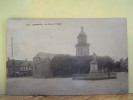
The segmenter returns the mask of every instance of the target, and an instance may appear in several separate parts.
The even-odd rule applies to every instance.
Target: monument
[[[90,63],[90,70],[88,78],[88,80],[96,80],[105,79],[109,79],[116,78],[116,73],[114,72],[110,72],[106,73],[100,72],[98,70],[98,62],[96,60],[96,55],[94,52],[92,56],[92,61]]]
[[[90,72],[89,70],[88,74],[75,74],[73,75],[73,79],[84,80],[96,80],[105,79],[116,78],[116,73],[114,72],[109,72],[109,71],[105,73],[103,72],[99,72],[98,67],[98,63],[96,59],[96,55],[94,52],[92,56],[92,61],[90,63]],[[76,56],[81,57],[88,57],[86,56],[90,57],[89,50],[90,45],[91,44],[87,43],[87,36],[85,32],[84,33],[84,28],[82,25],[81,30],[81,32],[79,34],[77,38],[78,39],[78,43],[75,45],[76,49]]]
[[[90,63],[90,70],[91,74],[93,72],[98,72],[98,62],[96,60],[96,55],[97,54],[93,53],[93,57],[91,62]]]

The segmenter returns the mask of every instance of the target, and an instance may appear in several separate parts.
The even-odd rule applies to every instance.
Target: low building
[[[18,77],[31,76],[32,74],[33,61],[28,61],[27,59],[23,60],[19,60],[9,59],[8,57],[7,66],[7,77]]]

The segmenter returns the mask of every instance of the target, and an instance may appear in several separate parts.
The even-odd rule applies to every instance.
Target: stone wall
[[[52,73],[50,68],[50,64],[51,62],[50,58],[44,58],[46,59],[41,59],[37,61],[39,62],[35,61],[34,64],[33,73],[33,77],[40,78],[47,78],[52,77]]]

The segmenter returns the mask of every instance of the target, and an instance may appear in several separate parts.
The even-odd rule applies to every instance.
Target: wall
[[[34,63],[33,73],[33,77],[38,78],[47,78],[52,77],[52,73],[50,67],[51,60],[46,58],[47,59],[41,60],[39,61]]]

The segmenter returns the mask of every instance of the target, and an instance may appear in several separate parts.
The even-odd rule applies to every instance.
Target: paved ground
[[[7,81],[7,94],[10,95],[80,95],[97,94],[115,94],[128,93],[128,73],[122,72],[121,73],[117,73],[117,79],[98,80],[94,81],[86,80],[72,80],[72,78],[56,78],[42,79],[38,79],[30,77],[26,78],[8,78]]]

